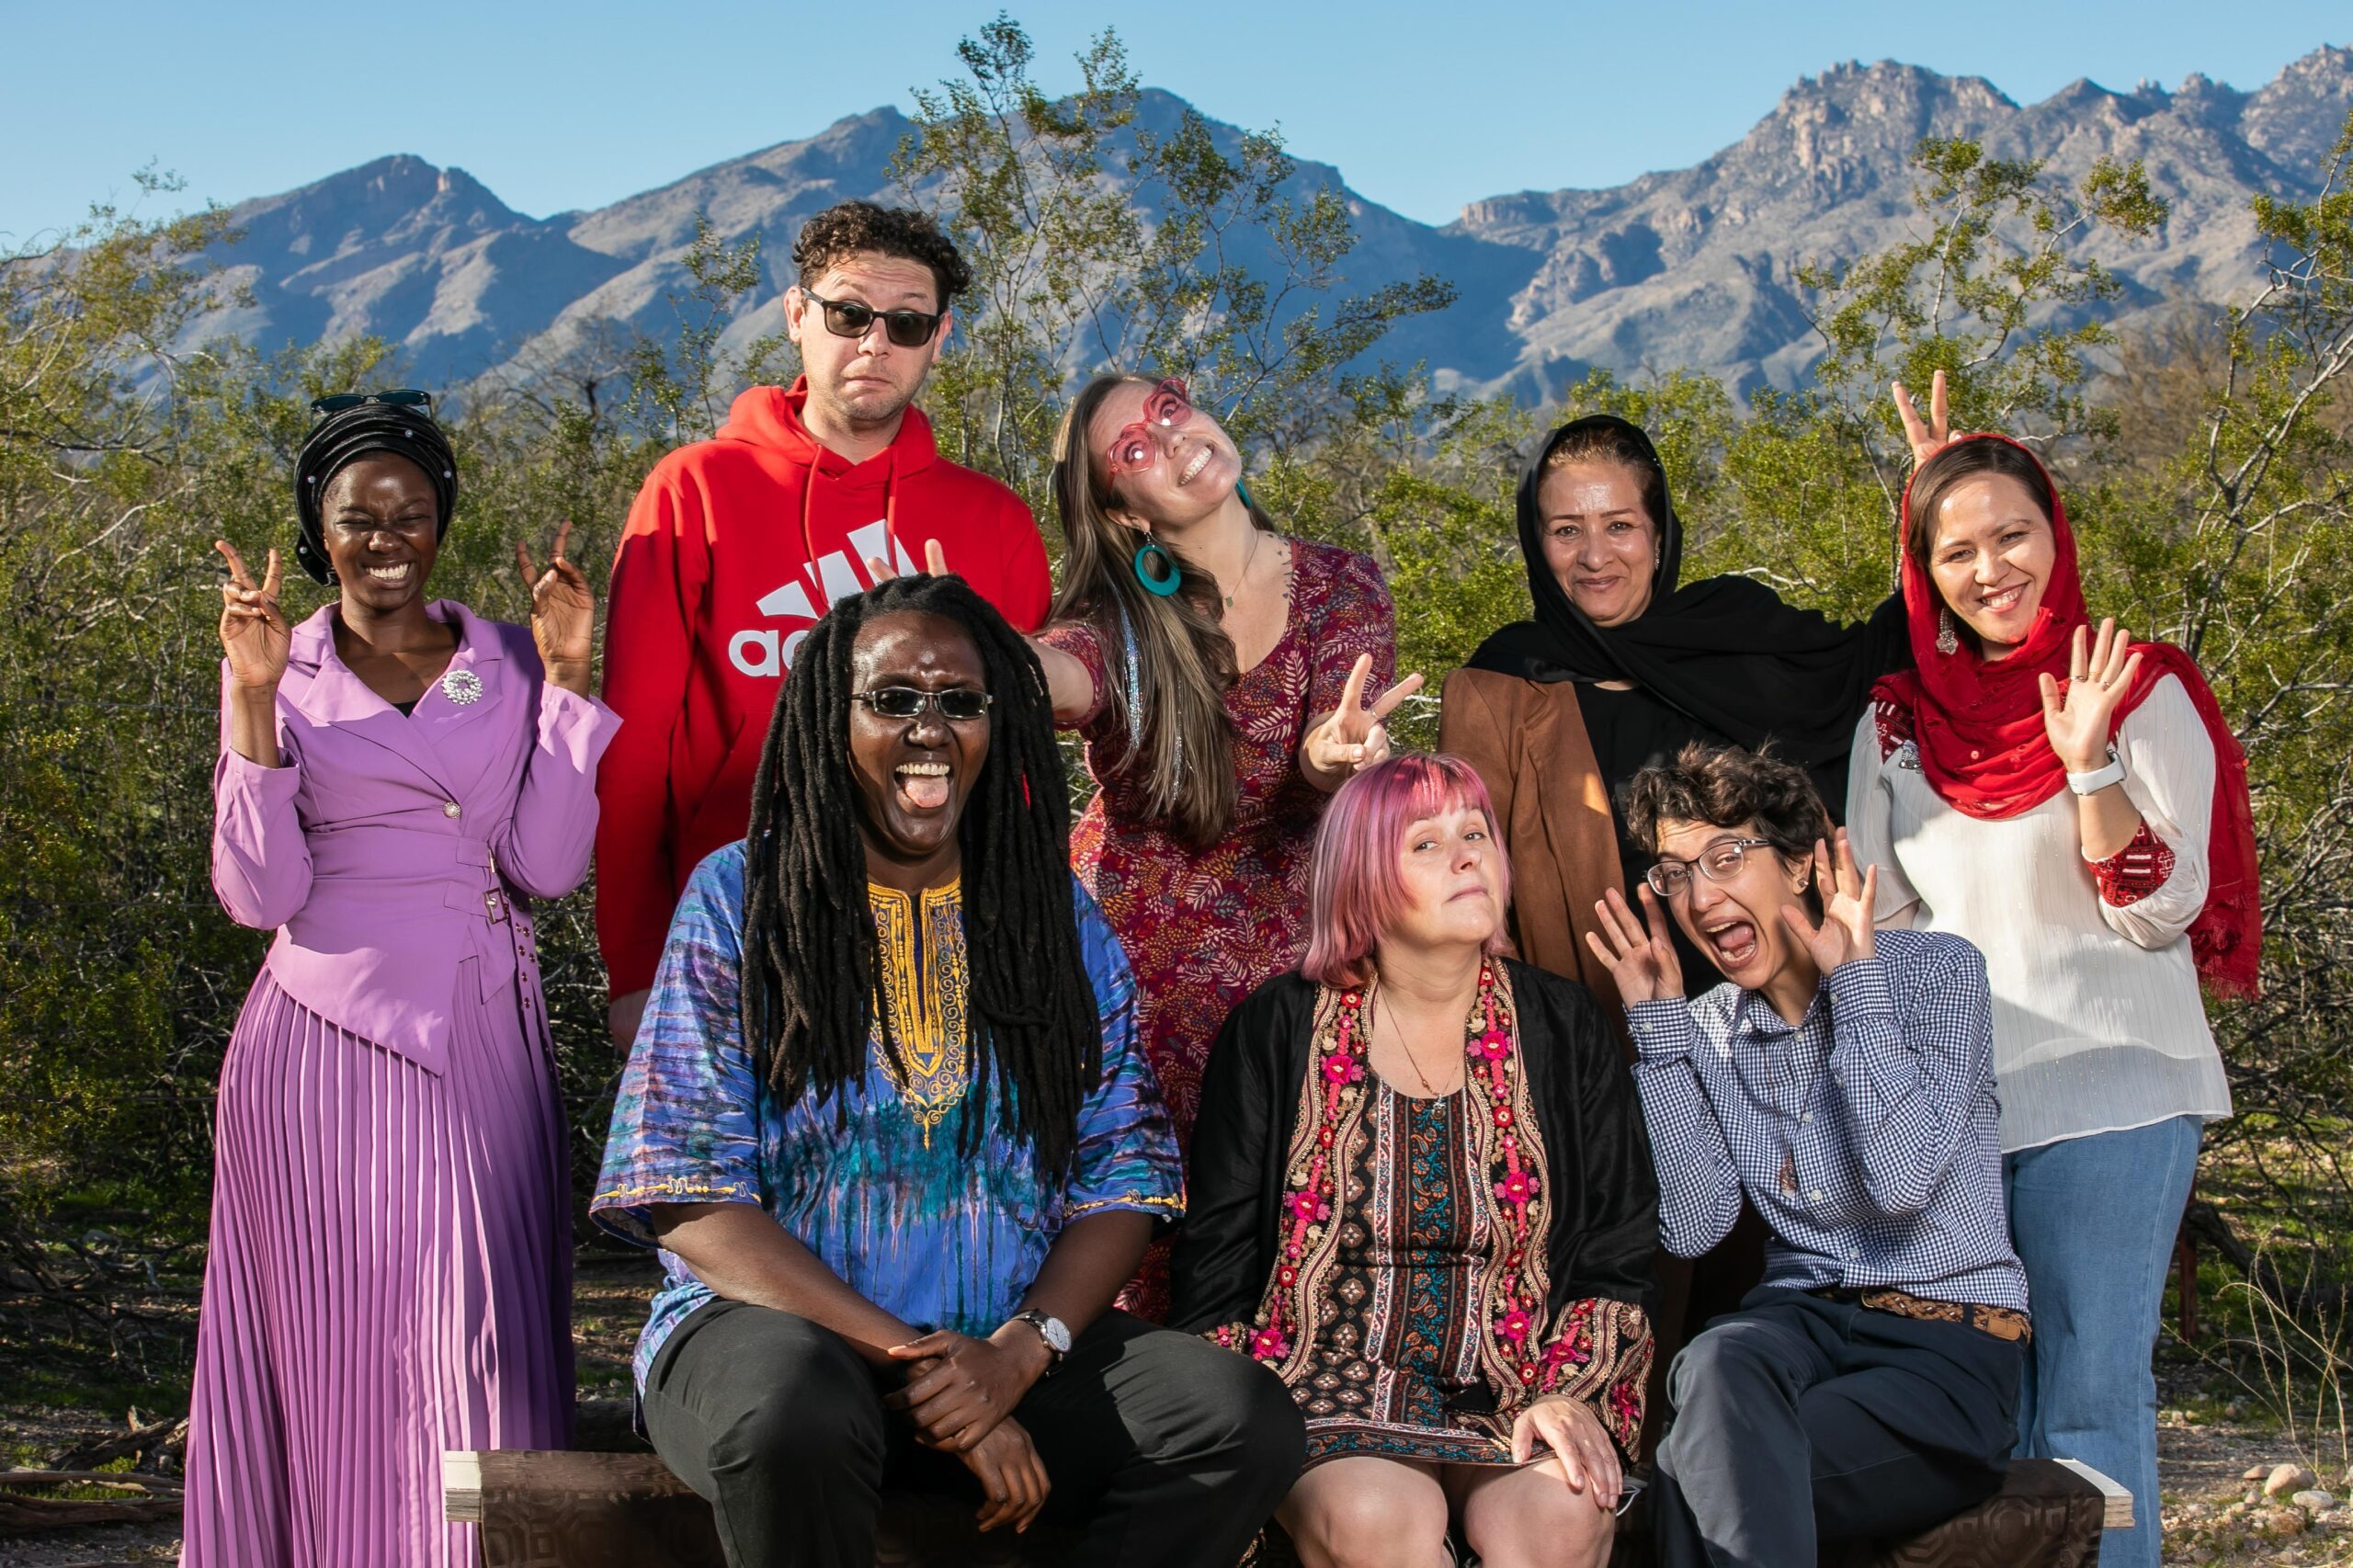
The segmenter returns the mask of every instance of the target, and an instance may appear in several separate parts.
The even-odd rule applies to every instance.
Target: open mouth
[[[412,570],[412,562],[403,562],[390,566],[369,566],[366,568],[367,576],[373,581],[392,585],[404,583],[409,579]]]
[[[1722,922],[1702,926],[1702,933],[1721,966],[1727,971],[1737,969],[1756,957],[1760,947],[1755,925],[1745,917],[1735,917]]]
[[[2028,585],[2021,584],[1980,596],[1981,608],[1991,614],[2000,615],[2008,613],[2018,608],[2022,602]]]
[[[898,765],[893,775],[897,791],[904,809],[916,812],[931,812],[943,809],[949,801],[952,767],[945,762],[910,762]]]
[[[1177,476],[1176,483],[1180,486],[1190,483],[1204,468],[1214,454],[1212,449],[1204,444]]]

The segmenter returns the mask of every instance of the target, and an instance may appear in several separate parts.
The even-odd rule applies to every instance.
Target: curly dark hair
[[[1097,999],[1084,961],[1068,861],[1067,791],[1043,675],[1024,640],[959,576],[897,577],[835,604],[801,643],[775,709],[754,782],[746,845],[743,983],[740,1004],[744,1038],[785,1108],[813,1092],[819,1107],[859,1083],[868,1069],[870,1034],[879,1022],[886,1061],[900,1062],[899,1023],[887,1007],[876,1017],[877,936],[867,892],[867,863],[848,750],[851,655],[862,626],[895,611],[936,615],[963,627],[979,650],[992,704],[990,751],[961,818],[962,909],[970,979],[967,1027],[971,1084],[959,1115],[961,1148],[976,1153],[995,1076],[997,1127],[1016,1142],[1029,1144],[1042,1173],[1066,1173],[1075,1156],[1078,1107],[1101,1078],[1101,1036]]]
[[[860,199],[836,204],[805,222],[794,242],[792,256],[801,287],[808,288],[838,262],[861,252],[914,260],[931,268],[938,287],[937,309],[944,311],[972,285],[972,273],[949,237],[930,216],[915,209],[887,208]]]
[[[1775,756],[1771,745],[1753,752],[1738,746],[1688,743],[1669,765],[1644,767],[1623,788],[1620,803],[1630,836],[1656,855],[1664,823],[1699,823],[1734,830],[1751,828],[1788,861],[1810,859],[1817,842],[1829,842],[1835,832],[1830,814],[1805,769]],[[1806,901],[1811,911],[1819,918],[1818,895],[1809,884]]]

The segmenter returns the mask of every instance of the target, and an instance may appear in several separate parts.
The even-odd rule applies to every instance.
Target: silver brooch
[[[1922,767],[1915,742],[1907,740],[1899,745],[1891,759],[1896,767],[1918,772]]]
[[[459,706],[471,705],[481,698],[484,689],[481,677],[471,669],[453,669],[445,673],[439,682],[440,688],[449,701]]]

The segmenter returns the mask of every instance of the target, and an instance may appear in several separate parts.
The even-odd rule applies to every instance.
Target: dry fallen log
[[[176,1494],[119,1501],[89,1501],[41,1498],[0,1492],[0,1539],[74,1527],[123,1525],[171,1521],[181,1517],[182,1498]]]

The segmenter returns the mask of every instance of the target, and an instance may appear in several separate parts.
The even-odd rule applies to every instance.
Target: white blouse
[[[1993,994],[1995,1065],[2002,1108],[2001,1142],[2005,1153],[2074,1137],[2141,1127],[2188,1113],[2215,1120],[2232,1114],[2227,1079],[2206,1017],[2187,931],[2206,901],[2215,757],[2211,738],[2178,678],[2167,675],[2120,726],[2116,744],[2127,769],[2123,788],[2143,816],[2146,832],[2108,862],[2088,862],[2082,854],[2075,795],[2066,790],[2018,816],[1987,821],[1959,812],[1928,785],[1910,740],[1883,758],[1875,714],[1867,712],[1859,725],[1850,764],[1847,822],[1857,862],[1879,865],[1878,924],[1958,934],[1984,951]]]

